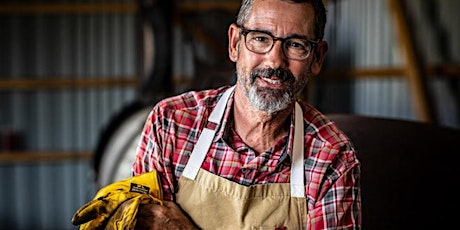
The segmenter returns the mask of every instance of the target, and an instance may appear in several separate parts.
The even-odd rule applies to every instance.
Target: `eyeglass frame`
[[[303,38],[299,36],[293,36],[282,38],[284,37],[277,37],[267,31],[257,30],[246,29],[244,26],[238,25],[237,25],[240,29],[240,35],[244,35],[245,45],[246,48],[250,51],[259,54],[265,54],[270,52],[273,48],[277,40],[281,41],[282,49],[284,55],[289,59],[302,61],[307,59],[310,55],[317,47],[320,41],[320,38],[316,41],[311,40]],[[311,47],[311,48],[308,54],[303,59],[299,59],[293,58],[288,56],[286,51],[285,50],[285,42],[290,39],[294,39],[292,38],[300,39],[306,41]],[[247,38],[247,34],[252,33],[250,32],[255,32],[265,34],[271,37],[273,41],[273,42],[270,48],[265,52],[260,52],[254,51],[249,48],[248,48],[246,40]]]

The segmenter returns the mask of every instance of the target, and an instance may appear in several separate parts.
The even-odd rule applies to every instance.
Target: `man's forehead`
[[[307,34],[311,31],[307,31],[310,25],[314,25],[314,11],[312,5],[307,3],[303,4],[295,3],[291,1],[273,0],[255,0],[254,3],[253,8],[249,14],[245,24],[253,29],[264,29],[271,30],[270,27],[283,27],[291,32],[302,34]]]

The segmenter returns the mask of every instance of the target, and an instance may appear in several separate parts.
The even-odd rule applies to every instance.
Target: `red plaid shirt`
[[[308,210],[307,229],[360,229],[361,221],[360,171],[360,165],[352,145],[348,139],[336,126],[313,107],[305,103],[300,103],[303,107],[305,130],[305,188]],[[218,89],[195,92],[190,92],[160,101],[152,110],[145,124],[140,142],[137,151],[137,155],[132,168],[134,176],[156,169],[161,176],[165,200],[173,200],[178,181],[201,131],[207,123],[208,116],[227,87],[223,87]],[[293,137],[294,125],[291,121],[289,133],[283,138],[279,140],[275,146],[263,153],[257,154],[250,149],[233,130],[229,124],[231,120],[229,115],[233,101],[231,97],[227,106],[222,123],[218,130],[202,167],[203,169],[240,184],[247,185],[289,182],[290,172],[290,157],[294,142],[288,137]]]

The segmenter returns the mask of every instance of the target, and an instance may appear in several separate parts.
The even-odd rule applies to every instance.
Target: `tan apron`
[[[219,101],[209,118],[208,122],[218,123],[214,131],[205,127],[179,180],[178,191],[175,199],[199,227],[206,230],[225,229],[249,229],[253,230],[260,229],[305,229],[307,210],[304,185],[303,116],[301,107],[296,103],[295,114],[295,130],[290,183],[282,183],[248,186],[244,186],[200,169],[219,126],[229,98],[233,91],[234,87],[226,91]]]

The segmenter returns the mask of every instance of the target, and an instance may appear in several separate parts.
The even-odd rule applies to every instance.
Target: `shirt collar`
[[[232,95],[229,99],[228,104],[227,102],[226,110],[223,117],[222,122],[213,140],[213,142],[215,142],[222,138],[225,133],[227,127],[232,124],[231,117],[231,113],[234,100],[234,96]],[[295,117],[295,106],[292,106],[292,110],[290,122],[289,127],[287,146],[283,151],[283,153],[281,157],[280,162],[282,162],[286,159],[290,160],[292,156],[293,146],[293,139],[295,128],[295,123],[294,125]]]
[[[232,93],[231,97],[230,97],[226,106],[225,112],[220,125],[213,140],[213,142],[215,142],[221,138],[223,136],[227,126],[232,123],[230,121],[232,108],[234,100],[234,93]]]

